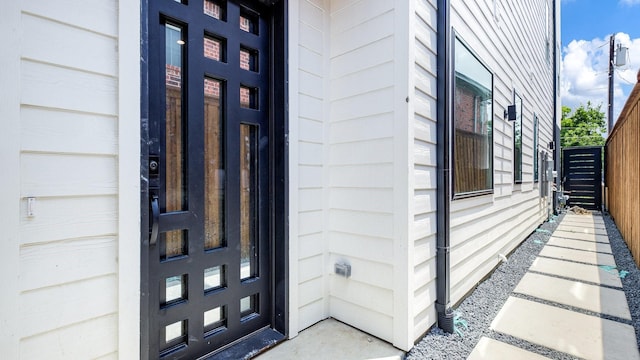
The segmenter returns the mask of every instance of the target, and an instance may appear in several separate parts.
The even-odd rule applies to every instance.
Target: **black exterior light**
[[[504,118],[508,120],[509,121],[515,121],[516,119],[517,114],[516,113],[516,106],[514,105],[508,105],[507,109],[504,112]]]

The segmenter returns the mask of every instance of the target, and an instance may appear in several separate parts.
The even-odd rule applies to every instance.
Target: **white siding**
[[[436,161],[437,81],[436,59],[437,55],[437,12],[435,0],[415,0],[413,35],[414,57],[413,77],[415,86],[413,98],[413,106],[412,123],[414,130],[412,166],[414,179],[413,200],[413,223],[412,236],[409,240],[414,243],[413,261],[414,265],[412,291],[410,299],[413,303],[412,320],[412,339],[417,339],[422,335],[435,323],[437,318],[434,304],[436,299],[436,185],[437,165]]]
[[[545,49],[544,2],[478,1],[464,1],[456,0],[451,3],[451,23],[456,33],[487,66],[493,74],[494,86],[493,98],[494,150],[494,194],[461,200],[454,200],[451,205],[451,299],[453,304],[462,299],[499,261],[498,254],[508,254],[547,217],[547,199],[540,197],[540,183],[533,183],[533,121],[534,113],[538,115],[540,123],[539,151],[544,149],[552,137],[554,115],[553,62],[547,62]],[[523,98],[523,184],[513,184],[513,125],[503,119],[503,110],[513,102],[513,90]]]
[[[291,221],[290,232],[292,271],[290,278],[291,297],[290,304],[292,310],[290,335],[294,336],[300,331],[329,316],[328,311],[326,276],[326,182],[326,112],[327,103],[326,96],[328,77],[327,25],[328,21],[328,3],[322,0],[303,0],[289,3],[292,22],[290,26],[290,91],[292,95],[290,111],[290,185],[292,190],[290,207]]]
[[[17,147],[8,152],[18,155],[17,162],[7,162],[3,167],[20,186],[10,188],[7,199],[12,198],[17,206],[5,207],[17,221],[7,224],[10,236],[5,240],[14,247],[7,257],[18,262],[2,262],[3,277],[15,277],[19,281],[16,289],[3,286],[3,297],[15,298],[19,306],[2,307],[4,311],[14,312],[14,323],[8,323],[13,336],[2,336],[9,358],[31,359],[102,358],[114,357],[118,350],[118,190],[119,186],[118,93],[118,1],[52,1],[20,3],[22,8],[9,13],[12,34],[8,38],[19,40],[19,46],[9,48],[20,66],[14,70],[18,81],[10,84],[17,96],[10,98],[9,108],[20,109],[5,118]],[[36,198],[35,216],[27,216],[27,197]],[[2,61],[3,69],[13,58],[9,56]]]
[[[0,62],[0,84],[0,116],[2,127],[0,134],[0,165],[4,171],[0,179],[0,199],[2,199],[0,207],[0,227],[4,230],[0,244],[0,251],[2,258],[0,265],[0,273],[2,273],[2,289],[0,299],[0,347],[4,358],[16,360],[19,356],[19,335],[17,330],[20,323],[18,311],[20,302],[19,296],[20,200],[20,178],[17,173],[20,167],[20,99],[19,91],[20,83],[20,2],[7,2],[0,13],[0,22],[5,30],[5,46]]]
[[[406,61],[409,50],[409,12],[406,1],[368,0],[302,0],[289,3],[292,22],[290,26],[290,128],[290,251],[291,271],[290,278],[291,336],[320,320],[331,316],[386,340],[403,349],[409,349],[413,343],[409,294],[413,289],[413,242],[407,241],[412,219],[413,176],[409,168],[414,129],[408,126],[409,69]],[[338,262],[348,262],[352,268],[351,277],[347,279],[334,275],[334,265]]]
[[[403,127],[406,135],[406,121],[397,107],[406,108],[405,98],[408,94],[402,84],[407,81],[407,74],[402,72],[403,60],[406,56],[406,39],[397,29],[408,25],[400,19],[408,15],[397,8],[398,2],[383,0],[369,1],[335,0],[331,3],[330,67],[331,71],[329,127],[329,303],[331,316],[404,348],[410,347],[406,338],[406,292],[402,290],[409,277],[404,268],[408,251],[406,244],[406,208],[398,208],[406,199],[407,184],[406,162],[407,140],[398,129]],[[346,279],[333,274],[333,265],[338,262],[348,262],[352,268],[351,278]],[[404,171],[404,177],[396,175]]]
[[[408,297],[410,277],[407,270],[413,243],[407,245],[409,202],[409,133],[414,132],[407,125],[408,68],[405,60],[408,49],[408,11],[406,2],[381,0],[304,0],[290,3],[291,24],[290,45],[293,50],[290,59],[290,153],[291,225],[290,229],[291,293],[291,336],[320,320],[331,316],[386,340],[401,348],[410,349],[413,340],[409,325]],[[344,261],[352,266],[351,278],[345,279],[334,275],[334,264]]]

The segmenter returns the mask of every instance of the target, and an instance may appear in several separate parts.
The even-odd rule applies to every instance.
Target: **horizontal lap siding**
[[[508,254],[536,228],[547,216],[548,198],[540,198],[540,183],[533,183],[533,123],[534,113],[539,117],[539,150],[548,151],[545,146],[552,140],[554,115],[553,59],[546,60],[545,39],[545,13],[544,2],[512,2],[496,0],[494,8],[494,2],[476,1],[452,1],[451,23],[454,29],[461,38],[490,70],[493,74],[493,104],[494,194],[452,201],[451,209],[451,299],[454,304],[459,301],[500,262],[498,254]],[[503,119],[503,110],[513,102],[513,89],[523,98],[523,184],[513,184],[513,124]],[[554,9],[549,1],[549,14]]]
[[[327,317],[327,305],[325,277],[326,270],[325,215],[325,186],[326,180],[325,153],[325,105],[326,59],[328,55],[325,46],[326,32],[325,28],[326,16],[326,6],[324,0],[303,0],[298,3],[298,46],[297,50],[298,68],[296,72],[298,89],[298,118],[291,121],[297,121],[298,134],[297,151],[298,186],[297,193],[292,196],[297,199],[298,223],[298,237],[291,241],[297,241],[298,277],[297,283],[290,286],[297,286],[298,330],[302,330]]]
[[[20,357],[25,359],[56,358],[113,358],[117,351],[117,313],[118,309],[117,252],[118,163],[117,159],[118,73],[117,62],[117,1],[50,1],[24,3],[21,18],[21,138],[20,177],[21,181],[19,319]],[[27,217],[26,197],[36,197],[35,217]]]
[[[413,69],[414,91],[414,112],[412,121],[414,129],[413,150],[414,185],[413,204],[413,238],[409,239],[414,242],[413,263],[413,279],[411,300],[413,304],[413,326],[412,333],[414,341],[424,334],[436,321],[436,313],[434,305],[436,298],[436,182],[437,165],[436,160],[436,144],[437,70],[436,66],[437,50],[437,12],[435,0],[415,0],[414,23],[415,37],[413,41],[415,61]]]
[[[390,342],[394,340],[394,162],[395,157],[394,120],[395,69],[394,60],[394,2],[385,0],[347,1],[333,0],[331,4],[330,64],[331,68],[329,152],[329,291],[331,316]],[[333,263],[346,262],[351,265],[351,277],[346,279],[333,274]]]

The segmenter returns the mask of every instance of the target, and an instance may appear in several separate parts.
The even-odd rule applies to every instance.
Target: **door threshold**
[[[265,351],[279,343],[285,339],[285,335],[271,328],[266,327],[251,334],[220,351],[199,358],[199,360],[227,360],[250,359]]]

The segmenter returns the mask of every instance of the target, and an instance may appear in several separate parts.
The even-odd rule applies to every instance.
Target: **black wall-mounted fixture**
[[[553,141],[549,142],[548,147],[550,150],[554,150],[555,148],[555,143],[556,142]]]
[[[504,118],[508,120],[509,121],[515,121],[516,119],[516,106],[514,105],[508,105],[507,109],[504,110]]]

